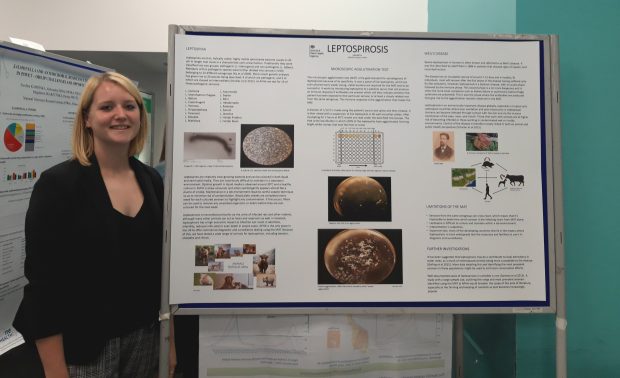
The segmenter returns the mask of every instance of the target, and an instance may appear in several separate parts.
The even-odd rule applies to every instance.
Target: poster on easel
[[[414,311],[429,308],[440,311],[468,308],[483,311],[511,311],[515,308],[553,309],[554,284],[550,266],[554,256],[553,227],[554,190],[552,144],[560,142],[551,138],[551,70],[552,60],[548,36],[501,37],[482,35],[433,35],[417,33],[365,33],[246,30],[181,26],[171,38],[170,119],[174,131],[170,140],[172,174],[169,178],[170,303],[189,307],[237,311],[245,309],[404,308]]]

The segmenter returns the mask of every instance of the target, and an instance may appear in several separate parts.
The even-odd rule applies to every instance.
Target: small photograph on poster
[[[455,160],[454,145],[454,132],[450,131],[434,131],[433,134],[433,161],[440,162],[450,162]]]
[[[453,168],[451,171],[452,187],[476,187],[476,168]]]
[[[294,168],[294,129],[293,125],[269,125],[241,124],[241,147],[240,168]]]
[[[341,332],[339,328],[333,328],[327,329],[326,345],[327,349],[336,349],[340,348],[341,344]]]
[[[253,289],[253,284],[254,278],[251,274],[241,273],[220,273],[215,275],[214,290],[223,290],[246,289]]]
[[[229,259],[230,257],[231,244],[218,244],[214,245],[215,254],[215,258],[218,259]]]
[[[256,244],[243,244],[243,254],[256,254]]]
[[[224,265],[222,261],[217,261],[213,262],[210,262],[207,270],[210,272],[223,272],[224,270]]]
[[[207,266],[209,261],[209,257],[214,255],[214,249],[213,245],[195,245],[195,266]]]
[[[498,151],[499,148],[498,143],[498,133],[466,133],[466,151]]]
[[[215,133],[213,132],[184,132],[184,161],[197,160],[228,160],[235,159],[236,155],[236,134],[228,132]]]
[[[378,177],[356,176],[342,177],[338,176],[336,177],[328,177],[328,221],[383,221],[387,222],[392,220],[391,205],[391,177]]]
[[[318,229],[318,284],[363,285],[388,284],[403,284],[402,244],[402,229]]]
[[[275,274],[275,249],[271,249],[271,250],[257,254],[253,258],[253,273],[256,277],[260,274]]]
[[[256,277],[256,287],[259,288],[275,288],[276,286],[276,275],[274,274],[258,274]]]
[[[239,257],[243,256],[243,249],[240,247],[233,247],[230,249],[230,253],[231,257]]]
[[[215,274],[213,273],[194,273],[194,286],[213,286]]]

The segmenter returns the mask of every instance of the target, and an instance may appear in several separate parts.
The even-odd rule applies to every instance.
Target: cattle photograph
[[[253,256],[253,272],[254,276],[258,276],[260,274],[275,274],[275,249],[264,252],[260,252]]]

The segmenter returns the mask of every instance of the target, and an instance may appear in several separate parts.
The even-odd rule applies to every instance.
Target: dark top
[[[72,364],[83,364],[96,358],[107,340],[157,320],[160,302],[163,183],[156,171],[133,158],[129,160],[144,197],[143,205],[135,218],[129,218],[114,210],[97,163],[93,156],[91,167],[84,167],[74,160],[61,163],[43,172],[33,188],[25,223],[26,245],[25,274],[29,281],[24,290],[24,297],[14,320],[14,326],[28,342],[62,333],[66,360]]]
[[[435,148],[434,153],[435,157],[440,160],[447,160],[451,159],[454,153],[453,149],[450,147],[446,145],[443,151],[442,151],[441,147],[439,147]]]

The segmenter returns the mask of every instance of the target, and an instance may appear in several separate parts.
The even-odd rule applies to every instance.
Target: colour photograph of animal
[[[196,251],[196,258],[195,265],[198,266],[204,266],[208,265],[208,261],[209,247],[207,246],[197,246],[195,247]]]
[[[235,289],[251,289],[248,286],[240,282],[236,281],[232,283]]]
[[[252,256],[253,267],[252,270],[254,277],[260,280],[263,278],[258,275],[269,274],[274,275],[276,272],[276,256],[275,249],[270,249],[258,252]]]
[[[201,247],[200,256],[201,262],[203,265],[208,263],[208,252],[209,252],[207,248],[203,247],[202,249]]]
[[[275,277],[273,276],[268,275],[270,276],[264,276],[262,281],[264,282],[266,287],[270,286],[274,287]]]
[[[243,244],[243,254],[255,254],[256,252],[256,245],[254,244]]]
[[[223,244],[221,245],[216,245],[216,250],[215,257],[218,258],[226,258],[226,259],[230,258],[230,250],[231,248],[230,244]]]
[[[258,263],[259,272],[262,273],[266,273],[269,266],[268,259],[268,255],[263,254],[261,255],[260,256],[260,260]]]
[[[217,290],[224,290],[247,289],[252,289],[252,283],[253,279],[251,275],[247,274],[221,274],[216,276],[216,285],[214,288]]]
[[[276,286],[276,275],[271,273],[267,273],[269,274],[257,274],[256,277],[256,287],[259,288],[275,288]]]
[[[200,285],[212,286],[213,284],[213,280],[210,275],[202,273],[200,275],[200,279],[199,281]]]
[[[227,275],[224,279],[224,283],[218,288],[221,289],[234,289],[236,288],[233,282],[234,278],[232,275]]]

